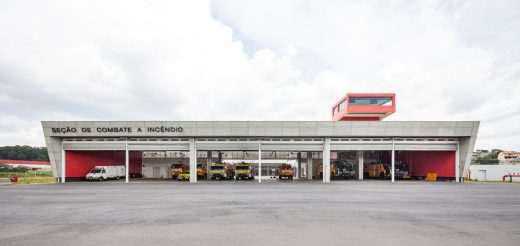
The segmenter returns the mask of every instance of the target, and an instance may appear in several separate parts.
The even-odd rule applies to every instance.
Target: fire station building
[[[458,182],[468,171],[479,127],[479,121],[382,121],[396,110],[395,94],[353,94],[349,93],[331,107],[331,121],[43,121],[42,125],[54,176],[61,182],[80,180],[95,166],[125,165],[127,183],[135,178],[170,178],[169,167],[172,163],[185,163],[190,169],[190,182],[197,182],[197,164],[209,165],[215,162],[247,161],[254,164],[256,179],[260,182],[265,179],[276,175],[275,166],[279,163],[293,163],[296,179],[317,179],[318,166],[324,171],[320,178],[323,182],[331,182],[331,163],[341,160],[353,164],[355,168],[355,179],[362,180],[367,178],[364,166],[374,163],[387,163],[391,168],[389,180],[395,181],[395,163],[402,163],[408,166],[411,178],[422,179],[429,173],[436,173],[439,178]]]

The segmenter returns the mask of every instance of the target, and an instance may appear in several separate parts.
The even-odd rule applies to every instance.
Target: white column
[[[209,172],[212,161],[212,151],[208,151],[207,154],[206,172],[206,174],[207,179],[209,179],[210,175],[210,172]]]
[[[197,151],[196,147],[195,140],[194,138],[190,138],[189,143],[189,158],[190,178],[190,182],[192,183],[197,182]]]
[[[297,163],[296,174],[296,178],[301,178],[301,154],[299,151],[297,154]]]
[[[125,182],[129,183],[129,155],[128,144],[128,140],[125,140],[125,173]]]
[[[324,142],[323,159],[322,157],[323,165],[323,182],[327,182],[326,183],[330,182],[330,138],[326,137]]]
[[[312,180],[313,176],[312,169],[312,152],[307,152],[307,178],[308,180]]]
[[[364,152],[362,151],[358,151],[358,180],[363,180],[364,172]]]
[[[455,155],[455,176],[456,182],[459,182],[460,173],[459,160],[459,144],[457,141],[457,149]]]
[[[391,181],[394,182],[395,182],[395,141],[396,140],[392,139],[392,144],[391,161]]]
[[[65,179],[66,177],[65,172],[66,174],[66,162],[65,157],[66,159],[66,153],[64,149],[63,141],[62,139],[61,148],[62,152],[61,159],[61,183],[65,183]]]
[[[258,179],[259,183],[261,183],[262,171],[261,172],[262,162],[262,157],[261,159],[262,155],[261,146],[261,142],[259,139],[258,146]]]

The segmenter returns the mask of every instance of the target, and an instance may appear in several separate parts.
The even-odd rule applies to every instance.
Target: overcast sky
[[[481,125],[476,148],[498,148],[520,150],[520,1],[341,1],[163,1],[16,1],[0,0],[0,145],[22,144],[45,146],[40,120],[330,120],[330,106],[348,92],[395,92],[397,96],[397,112],[385,120],[481,120]]]

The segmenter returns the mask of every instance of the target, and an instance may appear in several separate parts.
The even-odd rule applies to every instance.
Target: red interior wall
[[[455,178],[455,151],[396,151],[396,161],[401,161],[406,164],[410,164],[411,168],[411,172],[412,176],[426,176],[427,172],[437,173],[438,177],[446,177]]]
[[[82,178],[95,166],[108,166],[125,165],[125,151],[66,151],[66,178]],[[139,151],[129,151],[129,173],[142,173],[142,153]]]
[[[383,163],[391,163],[391,151],[382,151],[378,153],[379,157],[379,160]]]

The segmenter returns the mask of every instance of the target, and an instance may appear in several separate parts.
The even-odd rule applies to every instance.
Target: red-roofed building
[[[38,161],[20,160],[0,160],[0,164],[8,165],[11,166],[15,167],[24,166],[33,170],[51,170],[51,167],[50,162],[42,161]]]

